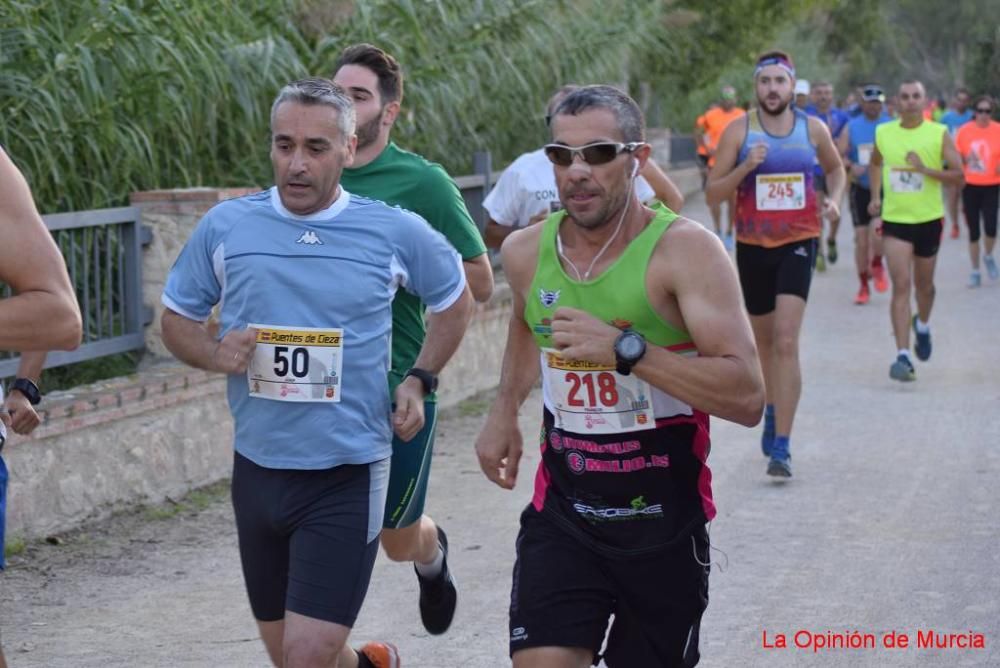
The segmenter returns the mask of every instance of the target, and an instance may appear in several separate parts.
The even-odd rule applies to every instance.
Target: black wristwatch
[[[616,369],[619,374],[625,375],[629,375],[635,364],[639,362],[646,352],[646,341],[642,335],[633,330],[624,330],[616,339],[614,345],[614,350],[616,358]]]
[[[413,367],[405,374],[404,378],[411,376],[418,378],[422,383],[425,395],[428,395],[436,391],[438,384],[438,377],[430,372],[419,368]]]
[[[29,379],[25,378],[16,378],[9,389],[14,390],[18,390],[25,396],[32,405],[36,405],[40,403],[42,398],[39,389],[35,383]]]

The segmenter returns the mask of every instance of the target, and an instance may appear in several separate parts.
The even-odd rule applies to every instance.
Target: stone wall
[[[143,251],[143,299],[145,304],[153,308],[154,318],[146,330],[147,351],[154,360],[172,357],[162,343],[160,323],[163,307],[160,300],[167,274],[200,218],[218,202],[258,191],[260,188],[237,188],[227,189],[205,188],[135,192],[131,199],[132,205],[142,207],[143,223],[152,229],[152,241]]]

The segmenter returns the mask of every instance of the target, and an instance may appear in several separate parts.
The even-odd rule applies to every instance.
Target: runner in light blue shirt
[[[236,429],[232,495],[244,578],[251,607],[269,655],[276,665],[292,656],[315,665],[332,665],[346,642],[367,591],[382,526],[393,431],[405,443],[424,426],[424,397],[436,387],[436,376],[458,346],[474,306],[458,253],[422,217],[385,203],[351,195],[339,183],[343,168],[352,164],[357,144],[354,105],[344,90],[328,79],[305,79],[282,88],[271,109],[271,157],[276,185],[268,191],[218,204],[199,223],[168,276],[164,292],[163,341],[171,352],[191,366],[228,374],[228,398]],[[393,297],[399,288],[413,292],[428,308],[428,332],[415,363],[395,389],[393,413],[386,379],[390,364]],[[204,324],[215,307],[219,310],[219,334]]]

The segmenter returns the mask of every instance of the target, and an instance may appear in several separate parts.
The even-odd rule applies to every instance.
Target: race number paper
[[[651,429],[655,427],[650,385],[633,374],[625,376],[617,373],[614,367],[583,361],[564,360],[555,349],[544,349],[542,366],[555,410],[555,427],[577,433],[617,433]]]
[[[250,396],[281,401],[304,402],[339,402],[341,398],[343,358],[343,329],[289,327],[263,324],[250,324],[258,331],[256,347],[247,372]]]
[[[889,181],[892,192],[899,193],[913,193],[922,192],[924,185],[924,174],[910,169],[890,168],[889,173]]]
[[[761,211],[774,210],[797,210],[805,208],[806,199],[805,192],[805,181],[803,173],[777,173],[775,174],[759,174],[756,178],[756,190],[757,210]]]
[[[868,143],[858,145],[858,164],[866,167],[870,164],[870,160],[873,149],[873,144]]]

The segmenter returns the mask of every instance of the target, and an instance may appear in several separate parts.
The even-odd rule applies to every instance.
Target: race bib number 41
[[[306,402],[339,402],[341,398],[343,359],[343,329],[309,328],[291,328],[273,325],[251,324],[258,331],[256,347],[247,371],[247,379],[251,396],[281,401]]]
[[[803,173],[778,173],[774,174],[759,174],[756,178],[757,211],[778,210],[797,210],[804,209],[806,203],[805,180]]]
[[[922,173],[908,169],[890,168],[889,173],[889,181],[892,192],[901,193],[914,193],[921,192],[924,187],[924,176]]]
[[[544,349],[543,354],[543,369],[555,410],[556,427],[578,433],[621,433],[655,428],[655,421],[651,401],[651,389],[648,383],[633,374],[626,376],[617,373],[614,366],[599,365],[590,362],[565,360],[554,349]]]

